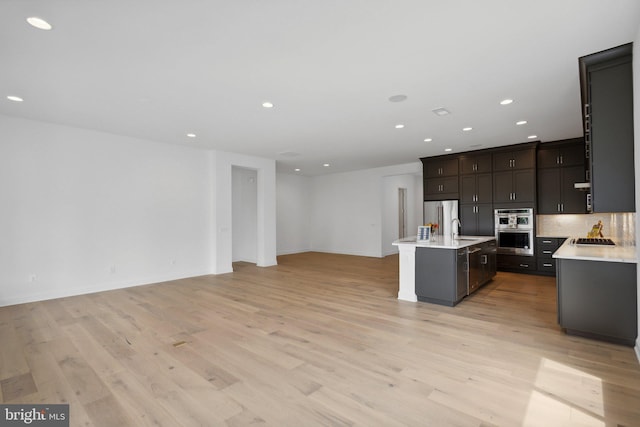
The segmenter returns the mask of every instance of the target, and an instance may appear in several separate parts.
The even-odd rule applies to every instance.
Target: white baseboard
[[[86,287],[78,287],[66,289],[56,289],[49,291],[30,293],[32,294],[17,295],[0,298],[0,307],[41,301],[81,295],[113,290],[165,282],[176,280],[207,275],[211,274],[211,272],[197,272],[193,272],[161,276],[150,277],[103,283]]]
[[[309,252],[313,251],[309,248],[306,248],[302,249],[298,249],[284,250],[278,251],[277,256],[289,255],[301,253]]]
[[[636,344],[634,348],[636,355],[637,358],[640,363],[640,337],[639,335],[636,341]]]
[[[381,252],[377,253],[359,251],[355,251],[343,249],[323,248],[314,248],[310,251],[314,252],[327,253],[343,255],[349,255],[367,257],[379,258],[383,258]]]

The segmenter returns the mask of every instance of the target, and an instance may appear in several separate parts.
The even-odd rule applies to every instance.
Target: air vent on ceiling
[[[431,111],[435,114],[439,116],[444,116],[450,114],[450,112],[446,109],[442,107],[441,107],[433,110]]]

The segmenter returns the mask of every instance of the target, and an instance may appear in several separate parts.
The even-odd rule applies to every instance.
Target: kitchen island
[[[400,264],[399,269],[400,281],[398,299],[408,301],[420,301],[452,306],[456,304],[465,296],[471,293],[488,281],[495,275],[496,257],[496,245],[494,236],[458,236],[454,238],[450,236],[433,236],[429,242],[416,241],[415,237],[397,240],[392,244],[399,247]]]
[[[635,244],[625,242],[616,242],[615,246],[585,245],[575,244],[575,239],[568,239],[553,255],[557,265],[556,277],[557,285],[558,323],[566,333],[634,346],[637,335],[637,258]]]

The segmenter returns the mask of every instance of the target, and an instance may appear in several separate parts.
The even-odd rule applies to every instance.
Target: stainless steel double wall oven
[[[513,208],[511,209],[495,209],[494,212],[495,235],[497,243],[497,250],[499,254],[504,254],[534,256],[534,216],[532,208]]]

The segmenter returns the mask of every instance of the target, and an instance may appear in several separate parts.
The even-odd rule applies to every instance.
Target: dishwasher
[[[456,268],[457,266],[456,283],[456,295],[455,300],[459,301],[467,295],[469,294],[468,289],[468,252],[467,247],[463,249],[458,249],[457,253]]]
[[[468,294],[470,294],[477,290],[480,287],[482,279],[482,271],[483,257],[486,258],[486,255],[481,255],[482,247],[473,247],[468,249]]]

